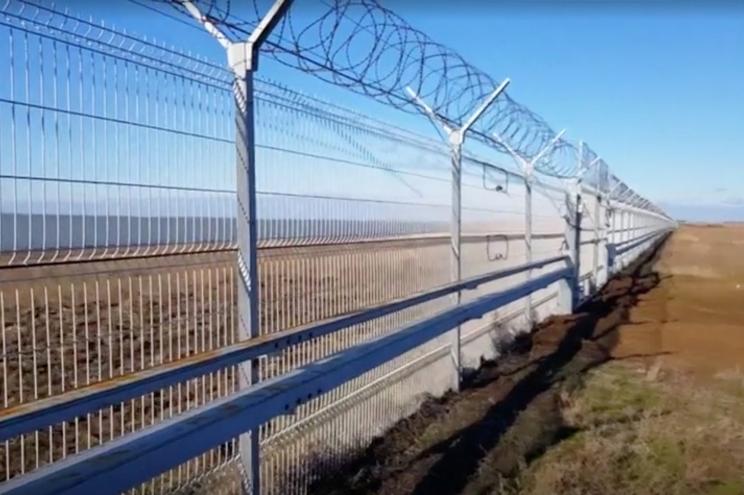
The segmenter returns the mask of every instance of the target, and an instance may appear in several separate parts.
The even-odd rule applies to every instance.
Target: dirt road
[[[632,387],[656,381],[660,375],[681,372],[705,379],[735,372],[744,362],[744,255],[744,226],[683,226],[658,250],[649,254],[616,278],[574,315],[547,320],[529,337],[521,340],[509,357],[487,366],[462,393],[427,402],[419,413],[402,421],[331,480],[322,480],[316,487],[316,493],[398,494],[603,493],[699,493],[699,487],[726,488],[729,479],[719,472],[708,472],[705,463],[697,463],[697,471],[688,469],[687,458],[703,448],[724,445],[729,452],[744,447],[744,431],[728,423],[719,430],[736,435],[717,441],[713,435],[716,429],[680,416],[665,404],[660,412],[653,409],[663,402],[650,392]],[[635,442],[646,437],[633,429],[640,417],[665,418],[671,429],[704,431],[711,434],[691,449],[684,439],[663,439],[661,453],[656,456],[655,438],[635,449]],[[575,402],[588,402],[579,392],[585,388],[594,390],[595,375],[624,365],[620,380],[614,372],[601,380],[613,382],[613,393],[603,389],[579,422],[569,416]],[[548,468],[552,476],[532,477],[531,489],[524,488],[521,474],[555,450],[574,464]],[[602,430],[591,416],[605,411],[617,396],[631,401],[621,407],[620,419],[612,418],[615,430]],[[738,462],[719,457],[716,462],[737,470]],[[652,432],[659,426],[646,420],[644,430]],[[565,453],[591,451],[572,460]],[[588,481],[583,486],[571,485],[584,476]],[[628,445],[630,451],[616,452],[610,449]],[[541,483],[548,487],[543,491],[533,488]],[[602,438],[614,439],[602,448]],[[658,480],[660,472],[671,481]],[[555,471],[571,471],[568,477]]]

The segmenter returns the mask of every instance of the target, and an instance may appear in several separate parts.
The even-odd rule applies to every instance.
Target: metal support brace
[[[606,268],[607,278],[615,272],[615,264],[616,260],[615,249],[616,245],[623,241],[623,220],[622,211],[617,208],[617,202],[615,198],[617,189],[623,184],[618,182],[607,194],[607,209],[610,220],[610,241],[606,248]]]
[[[583,290],[581,278],[582,273],[581,262],[581,234],[583,215],[586,206],[583,201],[582,195],[583,175],[589,167],[584,165],[583,161],[584,145],[584,141],[579,141],[578,148],[578,163],[577,172],[574,179],[570,180],[568,189],[566,226],[567,230],[567,245],[569,249],[569,256],[572,261],[573,268],[572,287],[572,307],[575,308],[583,298]]]
[[[259,319],[259,307],[257,255],[256,182],[255,141],[254,74],[258,70],[259,50],[276,25],[286,13],[293,0],[276,0],[245,42],[233,42],[206,16],[201,13],[196,5],[189,0],[182,0],[182,5],[218,42],[225,49],[228,63],[234,74],[234,94],[236,137],[237,212],[238,267],[240,278],[238,289],[238,329],[240,341],[260,336]],[[240,454],[248,479],[246,490],[253,495],[260,494],[259,428],[254,428],[240,439]],[[253,360],[240,366],[239,385],[241,389],[246,388],[258,381],[258,360]]]
[[[451,281],[456,282],[461,280],[462,269],[461,248],[462,227],[461,225],[462,151],[464,139],[468,131],[506,88],[511,81],[507,78],[488,96],[461,127],[454,128],[419,97],[410,87],[406,88],[407,93],[418,106],[435,124],[439,124],[445,133],[451,154],[451,186],[452,190],[451,235]],[[459,325],[453,330],[450,348],[454,368],[452,389],[459,392],[462,378],[461,349],[461,329]],[[457,291],[453,297],[455,304],[461,304],[461,292]]]
[[[592,282],[593,284],[592,293],[604,284],[599,272],[601,247],[604,228],[603,207],[602,202],[603,200],[601,188],[601,168],[596,166],[596,189],[597,193],[594,198],[594,209],[592,221],[593,227],[594,241],[592,245]],[[588,164],[582,172],[590,170],[600,162],[601,158],[598,156]],[[580,163],[583,162],[583,141],[580,144]]]
[[[572,264],[572,276],[570,281],[571,287],[571,308],[576,308],[582,297],[581,278],[581,229],[583,213],[583,205],[581,191],[582,182],[580,176],[571,181],[570,185],[567,189],[566,243],[569,257]]]
[[[559,132],[547,145],[529,160],[527,160],[514,150],[507,141],[502,139],[496,134],[493,136],[498,143],[500,143],[520,166],[523,172],[525,192],[525,233],[524,237],[525,245],[525,263],[531,263],[533,259],[532,252],[533,216],[532,210],[533,202],[532,195],[535,178],[534,174],[535,166],[546,154],[552,150],[555,145],[565,133],[565,129]],[[525,314],[528,327],[531,328],[534,324],[532,304],[532,296],[531,294],[526,297],[525,304]],[[527,281],[532,280],[532,270],[527,271]]]
[[[598,289],[606,283],[609,277],[608,269],[608,230],[610,226],[610,214],[607,202],[607,199],[601,190],[596,199],[597,203],[596,208],[598,217],[596,222],[599,222],[599,238],[597,244],[597,253],[599,266],[596,275],[596,284]]]

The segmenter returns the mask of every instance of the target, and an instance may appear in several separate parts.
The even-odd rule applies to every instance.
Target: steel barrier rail
[[[472,290],[483,284],[560,262],[569,262],[566,256],[558,256],[480,275],[442,286],[413,296],[394,300],[381,305],[321,322],[248,340],[219,349],[206,352],[144,370],[69,391],[62,394],[0,410],[0,442],[18,435],[55,424],[165,387],[293,346],[305,341],[335,332],[356,324],[362,323],[463,290]]]
[[[635,239],[632,239],[618,243],[613,244],[612,247],[615,256],[620,255],[644,243],[652,238],[672,231],[674,229],[668,228],[663,228],[647,234]]]
[[[623,202],[618,202],[613,200],[611,208],[616,210],[634,213],[651,217],[653,217],[666,222],[670,222],[671,218],[653,211],[649,210],[630,204]]]
[[[674,227],[667,227],[655,231],[635,239],[633,239],[619,243],[612,244],[608,244],[608,266],[611,270],[614,268],[616,259],[621,255],[631,250],[656,237],[662,237],[674,231]]]
[[[480,297],[404,327],[399,331],[365,343],[271,379],[152,426],[46,466],[24,476],[15,478],[0,486],[0,493],[17,495],[27,494],[120,493],[247,431],[279,415],[291,414],[296,407],[413,349],[457,326],[558,282],[571,279],[573,272],[570,267],[564,267],[509,289]]]
[[[377,237],[343,238],[329,240],[301,239],[297,240],[271,239],[260,241],[259,250],[265,252],[273,250],[297,247],[317,247],[347,245],[364,245],[386,243],[403,243],[417,241],[449,241],[450,233],[431,233],[429,234],[413,234]],[[462,233],[461,238],[463,242],[477,241],[489,236],[500,236],[507,240],[522,240],[525,234],[517,232],[493,232]],[[539,239],[543,240],[563,238],[566,234],[562,232],[540,232],[533,234],[533,239]]]

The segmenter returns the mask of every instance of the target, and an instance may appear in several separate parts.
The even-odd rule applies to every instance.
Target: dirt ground
[[[744,494],[744,379],[737,369],[744,364],[744,259],[740,255],[744,241],[744,225],[708,226],[684,225],[661,248],[651,252],[614,279],[575,315],[551,318],[517,343],[509,356],[486,366],[461,393],[427,401],[419,412],[400,422],[333,478],[317,482],[314,494],[548,494],[677,493]],[[727,390],[712,382],[733,376],[736,386]],[[703,379],[708,386],[696,386]]]
[[[744,225],[740,224],[724,225],[685,225],[669,239],[654,270],[659,273],[660,281],[656,290],[640,297],[637,305],[631,312],[629,322],[617,329],[618,341],[612,352],[613,357],[623,357],[640,353],[663,354],[654,360],[652,366],[679,368],[701,379],[734,373],[744,368]]]

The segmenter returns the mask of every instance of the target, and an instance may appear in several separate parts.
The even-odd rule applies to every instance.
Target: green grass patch
[[[682,495],[693,494],[716,495],[744,495],[744,403],[738,390],[722,382],[721,386],[701,387],[682,381],[647,382],[639,371],[619,364],[607,364],[586,375],[583,385],[564,398],[563,413],[567,424],[577,432],[548,449],[544,454],[522,469],[517,478],[498,490],[499,494],[538,495],[568,494],[645,495]]]

